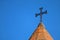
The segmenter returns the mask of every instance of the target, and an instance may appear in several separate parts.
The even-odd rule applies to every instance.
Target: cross
[[[47,10],[43,12],[42,11],[43,8],[41,7],[40,9],[39,7],[40,13],[35,15],[37,17],[39,14],[40,16],[40,22],[42,22],[42,16],[43,14],[47,14]]]

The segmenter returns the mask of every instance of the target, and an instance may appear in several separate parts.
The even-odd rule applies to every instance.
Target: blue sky
[[[40,12],[39,9],[41,7],[43,7],[43,11],[47,10],[48,12],[48,14],[44,15],[43,16],[43,23],[45,26],[45,27],[53,38],[55,40],[60,40],[60,0],[0,0],[0,40],[28,40],[29,38],[37,27],[40,21],[39,22],[40,18],[38,16],[36,19],[35,14],[35,13],[39,13]]]

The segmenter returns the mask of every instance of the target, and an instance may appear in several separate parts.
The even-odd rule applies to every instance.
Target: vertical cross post
[[[43,12],[42,11],[43,8],[41,7],[40,9],[39,7],[40,13],[39,13],[34,16],[38,17],[36,16],[40,15],[40,22],[42,22],[42,16],[43,14],[47,14],[47,10]]]

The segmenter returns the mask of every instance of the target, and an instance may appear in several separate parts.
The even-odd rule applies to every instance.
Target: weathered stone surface
[[[43,24],[41,23],[40,23],[37,28],[32,35],[29,40],[53,40],[53,39],[45,28]]]

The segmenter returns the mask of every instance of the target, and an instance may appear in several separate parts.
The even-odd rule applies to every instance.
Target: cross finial
[[[39,14],[40,16],[40,22],[42,22],[42,16],[43,14],[47,14],[47,10],[43,12],[42,11],[43,7],[41,7],[40,9],[39,7],[40,13],[35,15],[37,17]]]

